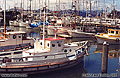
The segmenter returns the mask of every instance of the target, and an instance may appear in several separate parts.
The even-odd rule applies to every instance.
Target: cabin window
[[[21,35],[17,36],[20,38],[21,38]]]
[[[49,48],[49,43],[47,45]]]
[[[61,44],[59,42],[58,46],[61,47]]]
[[[44,57],[47,58],[47,56]]]
[[[80,30],[80,28],[76,28],[79,30]]]
[[[31,55],[31,53],[28,54]]]
[[[25,38],[26,40],[26,36],[28,35],[24,34],[22,35],[24,40]]]
[[[70,49],[69,51],[71,52],[73,50]]]
[[[111,31],[112,34],[114,34],[114,31]]]
[[[40,42],[40,45],[42,45],[42,42]]]
[[[118,34],[118,31],[116,31],[116,34]]]
[[[65,52],[67,52],[66,48],[64,51]]]
[[[52,47],[55,47],[55,44],[52,44]]]
[[[110,34],[110,29],[109,32]]]
[[[13,39],[16,39],[16,35],[13,35]]]

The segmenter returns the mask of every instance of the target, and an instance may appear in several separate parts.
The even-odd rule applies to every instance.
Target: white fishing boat
[[[57,70],[70,67],[75,65],[83,61],[83,57],[86,53],[88,49],[88,41],[76,42],[71,43],[67,44],[64,44],[64,42],[65,38],[57,38],[56,35],[56,31],[55,33],[55,37],[51,38],[45,38],[45,22],[44,20],[43,29],[43,39],[36,39],[35,43],[34,44],[34,49],[29,49],[23,50],[22,55],[22,57],[18,57],[14,58],[15,57],[10,58],[7,57],[3,58],[3,61],[0,66],[0,73],[11,73],[9,72],[16,73],[37,73],[42,72],[40,73],[51,71]],[[45,16],[45,9],[44,11],[44,18]]]

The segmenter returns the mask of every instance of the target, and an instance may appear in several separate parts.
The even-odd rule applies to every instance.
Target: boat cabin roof
[[[120,31],[120,29],[107,29],[109,30],[116,31]]]
[[[6,32],[7,35],[12,34],[25,34],[27,32],[19,31],[15,31],[13,32]]]
[[[61,40],[65,40],[65,38],[58,38],[60,37],[56,38],[52,37],[53,38],[45,38],[45,40],[52,41]],[[42,40],[41,38],[40,40]]]

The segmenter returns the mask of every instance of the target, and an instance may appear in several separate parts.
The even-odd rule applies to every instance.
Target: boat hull
[[[98,44],[103,44],[104,41],[108,42],[108,44],[114,44],[112,45],[116,44],[120,44],[120,41],[118,41],[111,39],[104,38],[98,37],[96,37],[97,39]]]
[[[69,61],[68,61],[56,64],[46,65],[39,66],[33,67],[32,66],[23,68],[0,68],[0,73],[24,73],[31,74],[38,73],[42,73],[54,71],[62,69],[71,67],[78,64],[79,63],[83,62],[83,56],[80,57],[75,60]]]
[[[77,32],[68,31],[69,35],[75,38],[90,38],[94,37],[94,35],[90,33],[80,32],[79,33]]]
[[[58,70],[71,67],[78,64],[78,63],[83,62],[83,58],[86,53],[87,53],[88,47],[88,41],[84,41],[80,42],[74,42],[70,44],[63,44],[65,45],[64,50],[64,51],[60,53],[61,52],[57,53],[52,53],[52,54],[48,52],[46,55],[46,52],[40,53],[35,54],[38,56],[34,56],[36,55],[34,54],[35,55],[30,57],[30,56],[25,57],[27,56],[24,54],[29,54],[31,53],[28,53],[28,52],[33,50],[34,52],[34,49],[30,49],[30,50],[23,51],[23,54],[24,56],[16,58],[14,58],[10,59],[14,61],[10,62],[4,63],[5,59],[4,61],[5,58],[3,58],[3,62],[0,64],[2,64],[0,69],[0,73],[25,73],[29,74],[36,73],[42,73],[52,71]],[[67,48],[69,47],[66,47],[70,45],[77,45],[76,49],[74,46],[71,50],[71,47]],[[33,59],[34,59],[34,61],[30,61]],[[66,52],[66,51],[70,51],[71,52]],[[33,54],[32,52],[31,55],[33,55]]]

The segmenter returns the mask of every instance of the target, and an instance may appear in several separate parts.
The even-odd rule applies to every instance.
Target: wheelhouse
[[[111,35],[120,36],[120,30],[116,29],[108,29],[108,35]]]

